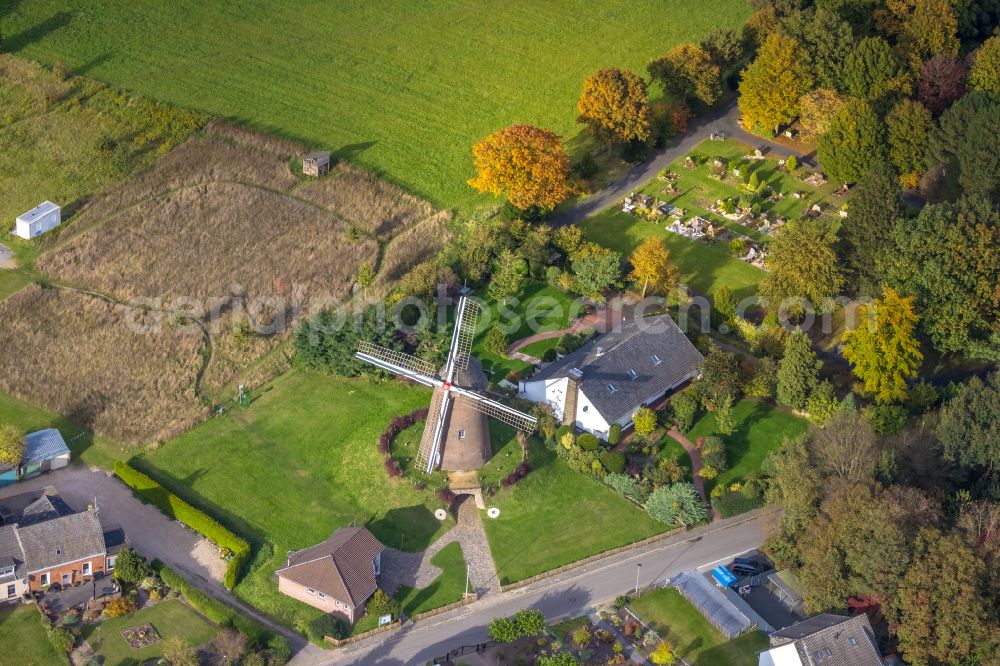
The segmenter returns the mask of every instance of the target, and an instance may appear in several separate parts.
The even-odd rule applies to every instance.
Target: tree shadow
[[[74,12],[66,11],[60,11],[47,19],[23,31],[4,40],[4,51],[17,53],[28,45],[45,37],[69,24],[74,19]]]
[[[390,509],[376,520],[369,520],[365,526],[384,544],[406,552],[416,552],[425,549],[431,545],[440,525],[433,512],[424,504]]]
[[[359,142],[342,146],[331,152],[331,161],[350,161],[376,144],[378,141],[374,141]]]
[[[94,69],[107,62],[112,58],[109,53],[105,52],[72,69],[72,74],[75,76],[84,76]]]

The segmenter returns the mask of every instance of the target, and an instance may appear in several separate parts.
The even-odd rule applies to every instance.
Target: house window
[[[111,556],[107,558],[107,563],[106,567],[108,571],[112,571],[114,568],[116,560],[116,556]]]
[[[465,438],[465,431],[466,430],[462,429],[458,431],[458,436],[460,440]]]
[[[651,360],[654,365],[658,365],[661,363],[661,359],[655,353],[650,356]]]
[[[852,646],[857,646],[858,644],[857,639],[853,636],[848,638],[849,642]]]
[[[3,577],[11,575],[14,573],[14,566],[11,566],[0,569],[0,577]]]
[[[326,598],[326,594],[322,592],[319,592],[318,594],[319,598],[324,599]]]
[[[582,411],[586,413],[587,412],[589,411],[589,407],[588,405],[584,405],[582,408]]]
[[[9,584],[7,587],[7,598],[11,598],[15,596],[16,592],[16,588],[14,584]]]
[[[313,595],[317,592],[316,591],[314,588],[307,588],[307,590],[308,594]]]
[[[629,369],[628,372],[628,376],[633,380],[637,379],[637,372],[633,369]]]
[[[611,383],[607,384],[607,389],[609,393],[613,393],[617,391],[616,387],[612,384]]]
[[[380,576],[380,555],[374,559],[373,566],[373,572],[375,576]]]
[[[91,563],[89,562],[85,562],[82,566],[82,574],[86,576],[87,575],[91,575],[92,571],[91,570]]]
[[[50,573],[43,573],[40,577],[40,583],[43,587],[50,585]]]

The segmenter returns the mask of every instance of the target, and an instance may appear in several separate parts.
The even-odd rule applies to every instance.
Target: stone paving
[[[457,541],[460,545],[465,561],[469,566],[470,586],[480,598],[499,591],[498,579],[479,511],[472,496],[459,496],[456,525],[423,552],[408,553],[387,547],[383,554],[381,584],[387,593],[392,594],[402,585],[422,589],[432,583],[443,571],[429,561],[447,545]]]

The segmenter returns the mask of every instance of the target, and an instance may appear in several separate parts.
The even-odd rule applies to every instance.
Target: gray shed
[[[25,450],[22,462],[22,471],[21,478],[30,478],[43,472],[61,468],[67,466],[70,461],[70,451],[59,431],[53,428],[28,433],[25,437]]]
[[[302,157],[302,170],[305,175],[317,177],[329,172],[331,159],[331,153],[328,151],[314,151],[306,154]]]

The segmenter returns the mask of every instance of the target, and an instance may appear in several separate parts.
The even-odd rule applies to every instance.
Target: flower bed
[[[126,641],[132,649],[137,650],[158,643],[161,639],[155,628],[150,623],[138,626],[128,627],[121,632]]]

